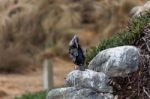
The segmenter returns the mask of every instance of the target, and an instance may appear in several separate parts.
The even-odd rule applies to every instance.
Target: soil
[[[43,75],[42,69],[36,69],[38,70],[29,73],[27,72],[23,74],[0,74],[0,99],[14,99],[17,95],[17,97],[22,95],[23,94],[30,92],[35,92],[43,90]],[[65,61],[62,59],[58,58],[54,58],[53,61],[54,77],[54,86],[60,86],[64,84],[64,79],[67,74],[73,69],[74,69],[74,65],[71,62]]]

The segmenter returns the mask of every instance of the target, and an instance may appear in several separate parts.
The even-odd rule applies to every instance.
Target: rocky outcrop
[[[123,77],[130,73],[131,73],[137,70],[138,69],[139,59],[139,52],[137,48],[133,46],[120,46],[122,47],[117,47],[104,50],[98,53],[96,57],[91,61],[88,67],[88,69],[83,70],[85,71],[78,70],[74,70],[67,75],[66,80],[66,85],[69,87],[55,89],[51,90],[48,94],[47,99],[118,99],[112,94],[113,92],[113,88],[108,84],[110,81],[109,77],[115,77],[122,76]]]
[[[92,89],[96,91],[108,93],[108,92],[112,92],[112,87],[108,86],[109,78],[109,77],[102,72],[97,72],[90,70],[86,69],[85,71],[75,70],[68,74],[68,76],[66,78],[66,84],[69,86],[74,86],[78,88],[88,88]]]
[[[122,46],[120,47],[110,48],[102,51],[98,53],[96,57],[94,58],[93,59],[89,64],[88,69],[89,69],[99,72],[103,72],[107,75],[111,77],[121,76],[123,77],[130,73],[131,73],[137,70],[138,69],[139,61],[139,52],[137,48],[133,46]]]
[[[66,85],[71,87],[54,89],[49,92],[47,99],[79,99],[115,99],[112,97],[114,97],[111,93],[113,92],[112,87],[108,85],[109,79],[109,77],[102,72],[96,72],[91,70],[87,70],[87,68],[85,71],[75,70],[69,73],[66,78]]]
[[[48,94],[47,99],[114,99],[114,96],[112,94],[108,93],[98,93],[98,92],[91,89],[85,88],[78,88],[72,87],[68,87],[66,88],[60,88],[51,90]]]

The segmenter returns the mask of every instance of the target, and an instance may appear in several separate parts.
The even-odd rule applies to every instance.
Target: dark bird
[[[72,39],[69,44],[69,54],[73,60],[74,64],[75,64],[80,67],[78,68],[81,70],[83,70],[84,67],[85,57],[84,53],[79,43],[79,38],[75,35]]]

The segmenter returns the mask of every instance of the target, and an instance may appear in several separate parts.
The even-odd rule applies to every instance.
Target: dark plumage
[[[75,64],[81,67],[82,66],[84,66],[85,58],[84,52],[83,51],[79,43],[79,38],[75,35],[71,41],[70,40],[69,47],[69,54],[73,60],[74,64]]]

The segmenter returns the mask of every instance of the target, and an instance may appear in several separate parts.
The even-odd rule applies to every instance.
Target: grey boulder
[[[99,72],[103,72],[107,75],[111,77],[114,77],[119,76],[123,77],[128,76],[126,75],[135,71],[137,71],[139,63],[140,58],[139,51],[136,47],[132,46],[119,46],[121,47],[110,48],[102,51],[97,54],[89,64],[88,69],[94,70]]]
[[[107,75],[106,75],[102,72],[97,72],[90,70],[86,69],[85,71],[75,70],[69,73],[66,78],[66,85],[69,86],[74,86],[78,88],[89,88],[97,91],[104,92],[112,92],[112,87],[108,86],[107,84],[109,81],[109,79]]]
[[[132,17],[140,17],[141,15],[145,15],[150,9],[150,1],[147,1],[144,5],[141,6],[137,6],[131,9],[130,14]]]
[[[74,87],[68,87],[64,88],[60,88],[51,90],[48,94],[47,99],[114,99],[114,96],[112,94],[108,93],[99,93],[90,89],[86,88],[79,89]]]

